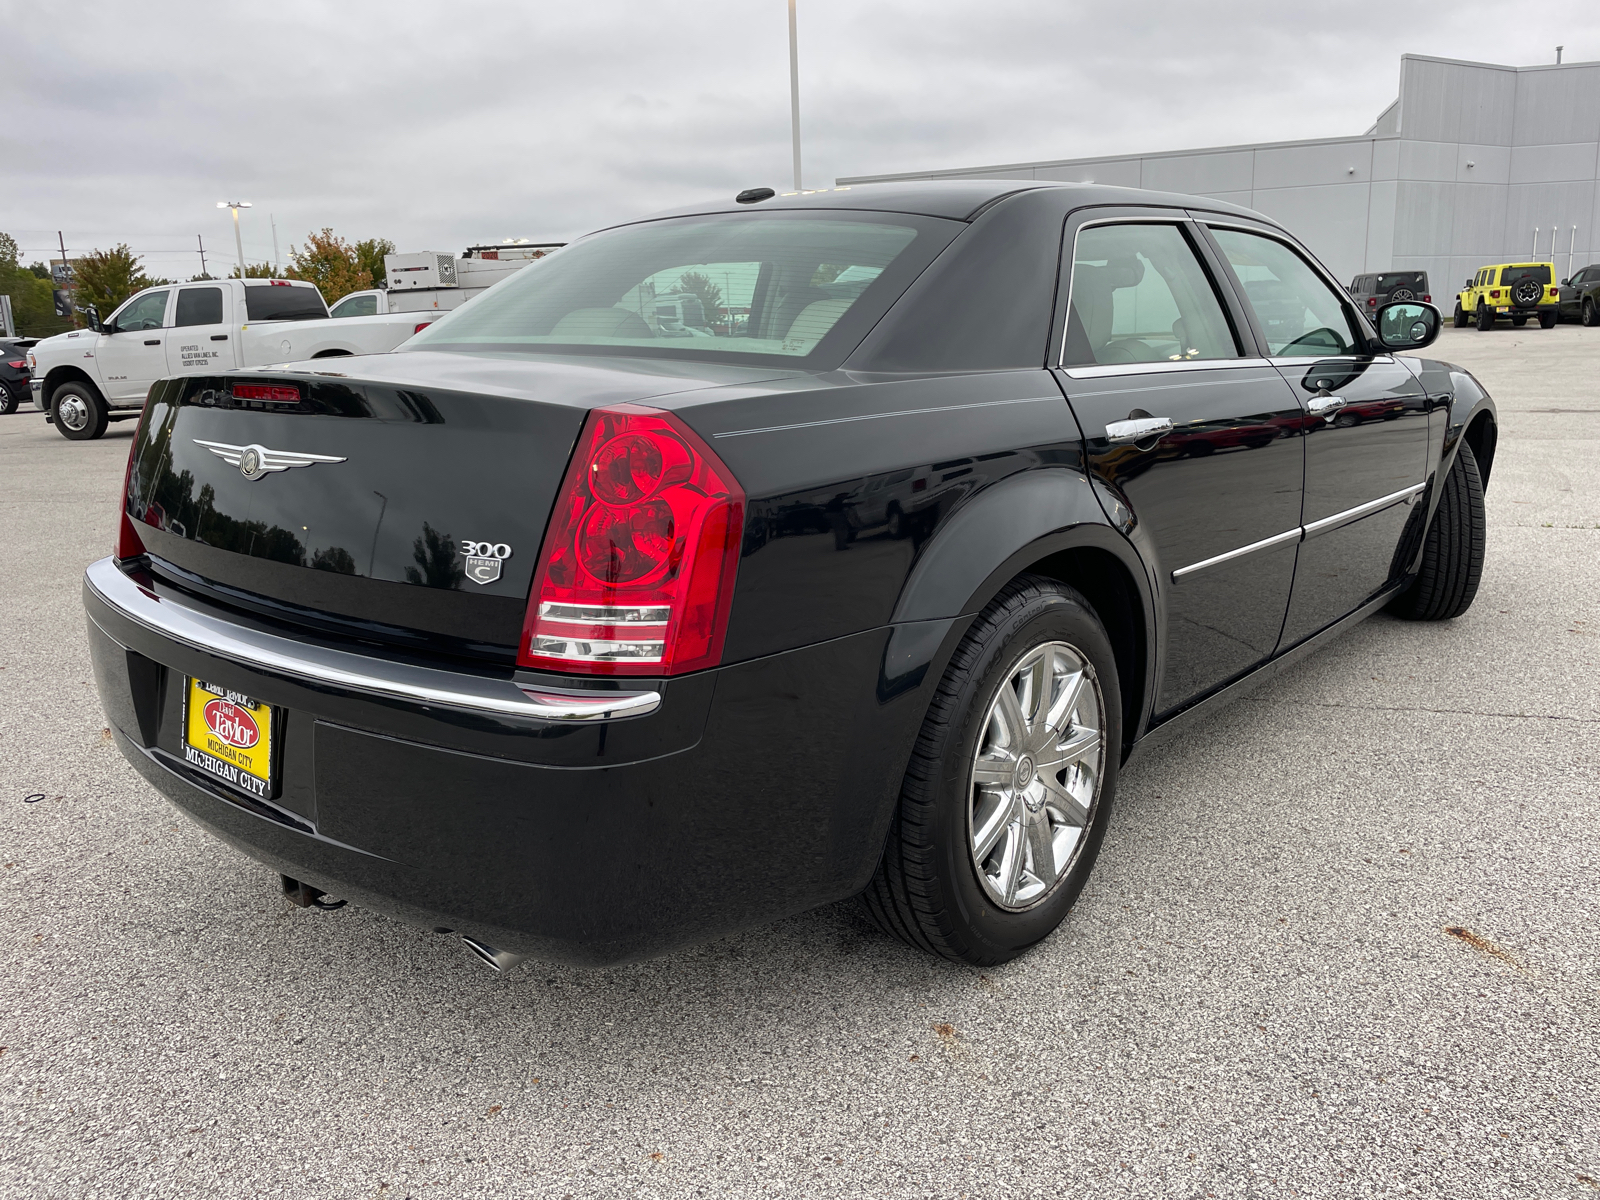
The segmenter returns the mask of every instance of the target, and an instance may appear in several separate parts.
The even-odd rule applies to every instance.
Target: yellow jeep
[[[1482,267],[1458,295],[1454,313],[1454,325],[1460,329],[1474,319],[1478,330],[1490,330],[1498,318],[1509,318],[1514,327],[1523,327],[1530,317],[1537,317],[1541,328],[1551,329],[1557,324],[1559,289],[1555,284],[1555,265],[1550,262],[1500,264]]]

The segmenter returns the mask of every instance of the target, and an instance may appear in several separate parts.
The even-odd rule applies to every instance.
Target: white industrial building
[[[1358,272],[1427,269],[1436,300],[1447,306],[1461,283],[1481,265],[1513,260],[1553,260],[1562,277],[1600,256],[1600,62],[1517,67],[1408,55],[1401,59],[1399,98],[1360,136],[968,168],[838,179],[840,185],[913,179],[1002,178],[1089,182],[1195,194],[1227,200],[1267,214],[1297,234],[1348,284]]]

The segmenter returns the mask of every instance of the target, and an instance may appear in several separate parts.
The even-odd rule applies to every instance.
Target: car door
[[[101,338],[96,357],[107,399],[112,404],[142,401],[152,383],[166,373],[166,358],[164,349],[166,316],[171,289],[161,288],[139,293],[113,315],[109,332]]]
[[[1068,229],[1068,298],[1058,377],[1079,424],[1109,517],[1128,535],[1148,567],[1158,606],[1158,685],[1152,714],[1158,719],[1245,672],[1274,653],[1290,594],[1301,510],[1303,406],[1281,375],[1257,352],[1235,301],[1216,285],[1216,263],[1195,227],[1183,215],[1134,213],[1093,218]]]
[[[1303,536],[1281,645],[1285,649],[1347,615],[1400,579],[1408,567],[1423,512],[1428,446],[1428,399],[1411,368],[1387,352],[1374,352],[1373,333],[1326,275],[1280,232],[1216,223],[1208,228],[1249,306],[1261,340],[1279,373],[1304,399],[1312,417],[1306,422]]]
[[[1589,285],[1600,281],[1600,268],[1591,267],[1580,270],[1570,278],[1568,282],[1561,285],[1558,294],[1558,314],[1563,317],[1577,318],[1581,316],[1581,306],[1584,293]]]
[[[168,374],[190,374],[228,369],[238,365],[231,321],[229,290],[219,285],[201,283],[178,288],[172,323],[167,339],[166,366]]]

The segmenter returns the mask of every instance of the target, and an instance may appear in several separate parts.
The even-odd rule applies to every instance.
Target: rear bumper
[[[598,965],[645,957],[807,909],[858,892],[874,869],[929,686],[882,687],[889,628],[669,681],[596,682],[588,696],[656,692],[657,704],[620,716],[614,699],[580,721],[518,708],[529,692],[548,698],[553,677],[445,671],[283,637],[101,561],[86,574],[84,595],[97,687],[120,749],[150,783],[203,826],[273,869],[414,924],[449,927],[505,949],[558,961]],[[282,755],[268,802],[251,801],[183,764],[181,723],[184,676],[207,679],[274,705]],[[309,660],[348,671],[317,677],[301,665]],[[412,693],[373,686],[372,680],[413,684]]]

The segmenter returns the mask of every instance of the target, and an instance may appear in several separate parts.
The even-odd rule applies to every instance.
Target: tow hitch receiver
[[[280,875],[283,894],[290,903],[300,908],[316,908],[324,910],[333,910],[344,907],[347,901],[343,900],[328,902],[323,899],[325,892],[285,875]]]

